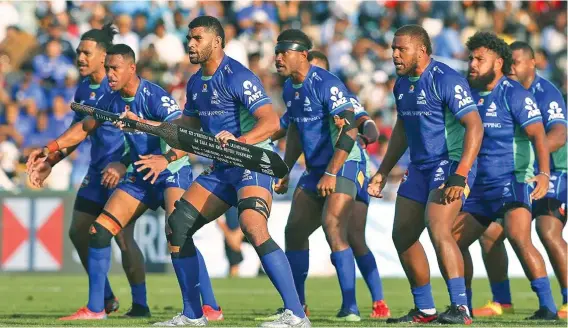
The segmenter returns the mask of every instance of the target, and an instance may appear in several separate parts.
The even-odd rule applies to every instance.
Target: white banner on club
[[[373,200],[369,209],[366,232],[366,239],[369,247],[375,256],[381,277],[404,277],[405,275],[400,263],[391,237],[392,225],[394,214],[394,203],[377,200]],[[204,257],[211,277],[226,277],[228,270],[228,263],[224,252],[223,235],[215,223],[211,223],[200,230],[195,236],[196,244]],[[310,276],[335,276],[335,270],[330,260],[330,250],[321,227],[310,238]],[[290,208],[290,202],[274,202],[269,223],[269,230],[274,240],[284,249],[284,231]],[[243,244],[242,249],[244,260],[240,265],[239,272],[241,276],[256,276],[260,263],[253,248],[248,244]],[[424,231],[420,239],[428,257],[432,276],[441,277],[433,247],[426,231]],[[470,249],[474,265],[474,276],[479,277],[486,277],[486,271],[482,259],[479,243],[476,242]],[[525,277],[521,265],[508,242],[506,242],[509,258],[509,277]],[[544,257],[548,274],[552,275],[553,271],[544,248],[533,227],[532,239],[536,247]],[[564,230],[564,238],[568,237],[568,233]]]

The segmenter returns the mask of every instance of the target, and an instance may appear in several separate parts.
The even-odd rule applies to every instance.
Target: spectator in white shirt
[[[181,41],[174,35],[166,31],[164,20],[159,19],[156,24],[154,31],[154,33],[150,34],[143,39],[141,43],[141,49],[143,50],[148,48],[152,44],[153,44],[158,55],[160,62],[164,63],[171,67],[183,60],[186,54]]]
[[[140,40],[138,35],[132,31],[132,18],[127,15],[120,15],[116,20],[116,24],[118,28],[119,33],[114,36],[113,42],[116,44],[125,44],[132,48],[133,52],[134,50],[136,61],[139,57],[139,50]]]
[[[226,43],[224,51],[227,55],[236,60],[246,67],[249,68],[248,56],[245,45],[239,40],[235,38],[236,34],[236,28],[234,24],[229,23],[224,25],[225,37]]]

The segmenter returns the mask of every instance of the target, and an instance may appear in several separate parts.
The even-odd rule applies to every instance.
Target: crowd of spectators
[[[379,142],[367,147],[375,169],[385,152],[396,115],[395,102],[391,93],[395,78],[390,46],[395,30],[405,24],[419,24],[425,27],[432,39],[435,58],[464,73],[467,69],[467,55],[464,43],[477,30],[493,31],[510,43],[515,40],[528,41],[536,50],[536,60],[539,74],[551,80],[566,94],[566,55],[567,43],[566,1],[418,1],[340,1],[332,2],[310,1],[261,1],[241,0],[232,2],[188,0],[176,1],[72,1],[55,0],[38,2],[0,1],[0,157],[0,189],[28,188],[22,166],[29,151],[56,137],[70,124],[73,115],[69,106],[80,77],[74,66],[75,51],[82,33],[112,21],[120,32],[113,41],[129,45],[135,52],[139,75],[160,84],[174,96],[182,107],[185,102],[185,83],[199,67],[188,62],[186,34],[189,21],[202,14],[218,17],[226,29],[226,53],[248,67],[260,77],[277,111],[282,112],[285,107],[281,98],[282,79],[274,72],[274,44],[279,31],[289,28],[301,28],[313,39],[315,48],[329,55],[331,71],[340,77],[357,96],[376,122],[381,134]],[[89,163],[89,145],[86,141],[70,158],[58,165],[53,179],[46,186],[51,189],[64,190],[78,187]],[[409,158],[403,158],[392,178],[396,182],[400,179]],[[198,172],[207,160],[191,157]],[[296,181],[303,170],[300,164],[294,171],[292,181]],[[275,146],[281,153],[284,148],[284,140]],[[391,199],[397,183],[393,183],[388,195]]]

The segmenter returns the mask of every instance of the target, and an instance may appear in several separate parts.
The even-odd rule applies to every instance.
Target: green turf
[[[2,274],[0,278],[0,326],[146,326],[155,321],[168,319],[181,311],[181,299],[175,275],[149,275],[147,279],[149,303],[154,317],[147,320],[124,319],[119,316],[128,309],[131,298],[128,284],[124,276],[120,275],[111,276],[111,283],[116,294],[122,302],[120,312],[111,315],[108,320],[73,322],[62,322],[55,320],[61,316],[70,314],[86,303],[87,297],[87,277],[80,275],[69,276],[58,274]],[[256,326],[260,323],[253,320],[256,317],[270,313],[281,305],[279,297],[267,277],[253,279],[214,279],[213,284],[216,296],[225,313],[226,320],[220,323],[214,322],[210,326]],[[363,320],[358,323],[338,323],[330,320],[340,305],[340,295],[337,280],[332,278],[314,278],[307,281],[307,298],[312,314],[311,319],[313,326],[385,326],[385,321],[368,319],[371,304],[369,293],[363,280],[357,280],[357,296]],[[516,314],[493,319],[476,319],[474,325],[482,326],[566,326],[566,321],[552,322],[535,322],[522,320],[537,310],[537,299],[526,279],[516,279],[511,281]],[[407,312],[412,305],[412,300],[406,280],[400,279],[383,279],[385,297],[393,315],[398,316]],[[486,279],[474,280],[474,306],[480,306],[490,298],[490,291]],[[443,310],[449,301],[445,284],[441,279],[435,279],[432,284],[438,310]],[[560,294],[557,282],[551,278],[552,287],[556,302],[560,305]]]

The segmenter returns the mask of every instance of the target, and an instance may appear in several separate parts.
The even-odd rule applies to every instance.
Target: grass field
[[[111,283],[115,292],[121,301],[121,309],[104,321],[60,322],[57,318],[71,313],[87,302],[87,277],[81,275],[39,274],[2,274],[0,278],[0,326],[147,326],[156,321],[170,318],[181,310],[181,299],[175,275],[150,275],[147,279],[149,304],[154,317],[147,320],[132,320],[119,317],[128,309],[131,300],[129,287],[124,275],[111,275]],[[223,308],[226,320],[222,322],[213,322],[210,326],[257,326],[259,322],[253,321],[255,317],[270,313],[281,305],[279,297],[267,278],[255,278],[253,279],[214,279],[213,286],[219,303]],[[385,326],[385,321],[368,319],[371,304],[369,293],[362,279],[357,280],[357,296],[363,320],[359,323],[350,324],[334,322],[328,319],[334,316],[340,304],[340,295],[337,280],[330,278],[312,278],[307,281],[307,298],[312,314],[311,319],[313,326]],[[516,279],[511,281],[516,314],[493,319],[475,319],[474,326],[567,326],[566,321],[550,322],[535,322],[522,320],[534,312],[539,304],[526,279]],[[412,300],[406,280],[400,279],[383,279],[385,298],[394,316],[405,314],[412,305]],[[445,284],[440,278],[432,281],[435,301],[439,310],[444,310],[449,301]],[[474,280],[474,306],[480,306],[490,298],[489,286],[485,279]],[[557,304],[560,305],[560,295],[557,282],[551,278],[553,292]]]

